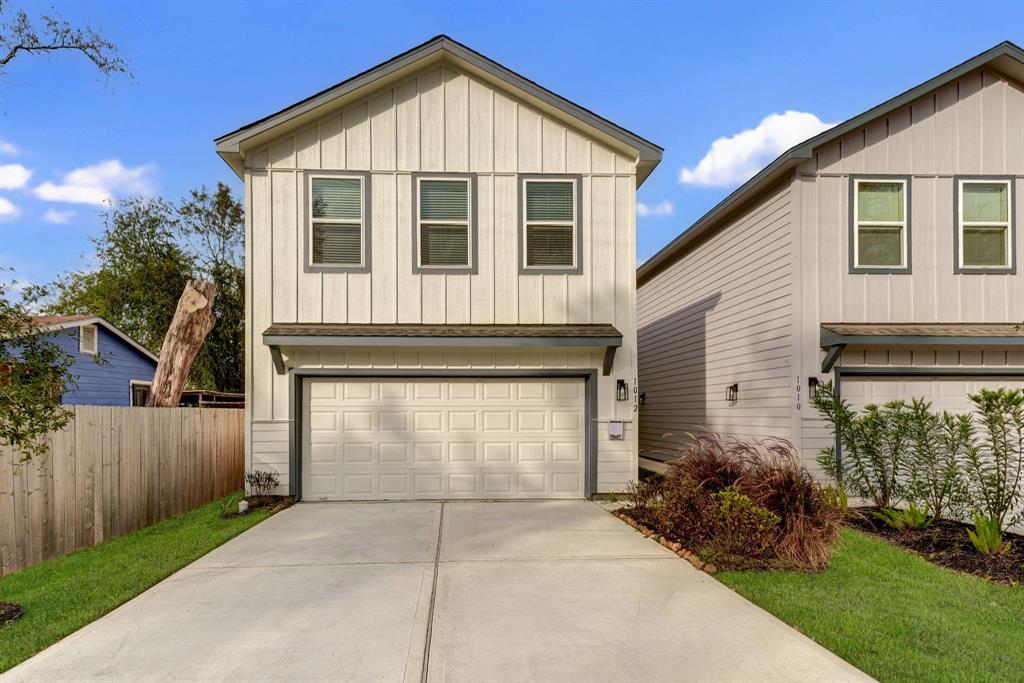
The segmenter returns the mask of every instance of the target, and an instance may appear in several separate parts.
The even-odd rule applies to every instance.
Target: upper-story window
[[[79,331],[80,353],[94,355],[98,353],[98,329],[96,325],[82,325]]]
[[[870,178],[856,177],[852,179],[851,205],[851,272],[876,272],[889,273],[910,271],[910,248],[909,178]]]
[[[976,178],[957,178],[957,240],[956,272],[1007,272],[1013,269],[1013,225],[1012,216],[1013,198],[1012,179]]]
[[[475,234],[473,178],[469,176],[439,175],[417,175],[414,179],[416,193],[415,218],[414,224],[416,251],[414,256],[417,272],[471,272],[474,266]]]
[[[366,202],[368,178],[361,175],[310,175],[309,180],[309,212],[310,220],[308,240],[310,247],[307,254],[309,265],[315,268],[346,271],[366,269],[369,259],[368,247],[369,237]]]
[[[520,248],[521,252],[520,258],[523,271],[570,273],[580,273],[579,178],[562,176],[529,176],[521,178],[521,214],[522,218]]]

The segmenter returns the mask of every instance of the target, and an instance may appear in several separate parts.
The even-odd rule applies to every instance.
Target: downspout
[[[842,447],[840,429],[838,422],[835,429],[835,445],[834,447],[836,459],[836,471],[837,483],[842,487],[842,477],[843,473],[842,460]],[[834,395],[838,403],[841,399],[841,367],[835,367]]]

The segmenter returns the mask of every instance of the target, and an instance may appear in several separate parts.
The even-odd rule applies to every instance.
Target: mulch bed
[[[874,516],[878,509],[874,507],[850,508],[846,522],[849,526],[872,535],[880,537],[890,543],[915,552],[934,564],[1008,585],[1024,585],[1024,536],[1008,533],[1004,537],[1012,543],[1009,553],[997,556],[985,556],[976,551],[965,532],[973,526],[954,521],[942,519],[923,530],[897,530],[886,525]]]
[[[266,495],[268,496],[251,496],[244,499],[249,503],[247,511],[243,513],[239,513],[236,508],[229,512],[220,516],[224,519],[228,519],[249,514],[256,510],[263,508],[269,509],[269,514],[272,515],[277,513],[294,505],[294,499],[290,496]]]
[[[0,628],[17,622],[23,615],[23,609],[18,605],[10,603],[0,602]]]

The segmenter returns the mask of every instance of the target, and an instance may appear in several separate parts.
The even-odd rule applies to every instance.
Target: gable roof
[[[155,363],[159,361],[159,357],[111,323],[99,316],[83,315],[70,315],[58,316],[39,316],[33,317],[33,322],[41,331],[58,330],[95,324],[103,327],[119,338],[147,358]]]
[[[776,183],[805,160],[813,158],[814,150],[904,106],[930,92],[958,79],[968,73],[987,65],[1024,84],[1024,49],[1009,41],[1004,41],[933,78],[789,149],[733,192],[639,267],[637,271],[637,287],[651,277],[697,242],[702,236],[716,227],[719,222],[743,206],[746,202]]]
[[[292,127],[298,127],[346,101],[355,101],[374,89],[404,77],[430,63],[448,58],[472,73],[492,83],[500,83],[543,111],[562,119],[571,119],[597,137],[612,143],[617,147],[632,150],[638,158],[638,185],[649,175],[661,160],[663,148],[580,105],[568,100],[445,35],[438,35],[424,43],[281,110],[245,125],[214,140],[218,153],[240,177],[244,171],[244,149]]]

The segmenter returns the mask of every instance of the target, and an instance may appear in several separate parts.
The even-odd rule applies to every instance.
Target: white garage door
[[[423,499],[452,498],[578,498],[584,496],[585,429],[583,380],[573,379],[323,379],[306,379],[303,394],[303,499],[310,500]]]
[[[842,376],[841,393],[854,407],[859,408],[872,403],[880,405],[891,400],[900,399],[908,402],[913,398],[925,398],[933,403],[933,409],[954,412],[972,412],[972,406],[967,394],[975,393],[982,388],[1024,388],[1024,379],[1017,377],[985,377],[979,378],[961,377],[908,376],[886,377],[864,377]]]

